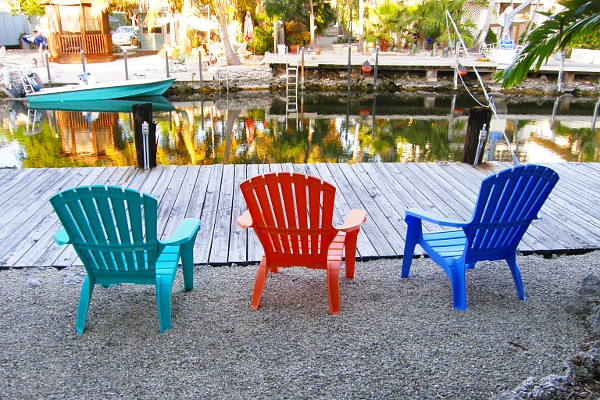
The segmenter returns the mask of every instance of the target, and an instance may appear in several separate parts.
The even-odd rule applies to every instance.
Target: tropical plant
[[[366,6],[367,18],[365,21],[367,30],[365,37],[365,41],[374,42],[379,41],[381,50],[386,51],[395,41],[392,35],[396,35],[400,30],[404,28],[403,23],[403,16],[405,9],[397,2],[389,0],[383,0],[376,3],[375,6]]]
[[[467,0],[427,0],[416,8],[414,26],[420,38],[431,38],[433,42],[437,41],[442,47],[451,46],[458,40],[458,32],[461,36],[468,48],[475,43],[474,32],[476,26],[472,20],[465,17],[465,13]],[[448,17],[447,13],[449,13],[457,27],[459,32],[455,30],[454,26]],[[481,0],[474,3],[480,4]]]
[[[267,0],[264,4],[264,8],[266,13],[270,18],[277,19],[284,21],[297,21],[309,27],[310,22],[310,15],[309,2],[301,0]],[[315,22],[315,33],[320,34],[330,25],[335,21],[335,15],[329,2],[325,0],[313,0],[313,7]]]
[[[22,13],[29,16],[43,16],[45,12],[44,6],[39,4],[36,0],[8,0],[7,3],[12,14]]]
[[[274,51],[273,44],[273,24],[268,23],[268,21],[263,21],[254,28],[254,37],[252,41],[252,49],[255,54],[263,54],[267,51]]]
[[[569,46],[575,43],[597,35],[600,30],[600,2],[596,0],[565,0],[560,3],[565,9],[554,14],[539,12],[549,18],[531,31],[527,38],[525,46],[513,62],[503,71],[495,76],[497,80],[502,80],[502,86],[506,88],[518,84],[525,79],[532,66],[537,70],[558,50],[563,51]]]
[[[308,31],[307,26],[299,22],[295,21],[289,21],[285,23],[285,27],[286,39],[289,45],[296,45],[303,46],[307,44],[310,40],[310,34]]]

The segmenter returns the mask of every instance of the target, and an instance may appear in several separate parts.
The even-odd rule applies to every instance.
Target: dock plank
[[[242,181],[258,174],[273,171],[296,171],[314,175],[337,186],[334,223],[341,223],[352,208],[367,210],[368,218],[358,239],[358,258],[401,257],[407,229],[403,220],[405,208],[419,208],[452,218],[465,219],[470,217],[482,178],[513,165],[504,161],[475,166],[452,162],[432,163],[310,164],[212,165],[208,166],[160,166],[147,170],[130,167],[34,169],[0,171],[0,207],[4,215],[0,222],[0,267],[59,266],[82,265],[71,246],[57,246],[52,239],[61,226],[48,201],[51,196],[65,188],[93,184],[126,186],[152,195],[159,200],[158,224],[164,239],[172,234],[184,217],[201,218],[201,227],[194,249],[194,263],[201,264],[258,263],[263,253],[254,231],[237,228],[236,219],[247,209],[238,186]],[[550,163],[562,178],[542,209],[542,220],[534,222],[526,234],[519,249],[526,252],[556,253],[600,249],[600,163]],[[439,229],[438,225],[426,225],[425,230]]]
[[[11,266],[19,265],[19,261],[24,255],[33,250],[33,248],[38,242],[47,238],[53,239],[54,234],[60,229],[59,222],[55,216],[54,211],[49,203],[39,211],[41,220],[33,229],[21,237],[15,237],[14,246],[10,249],[3,245],[0,257],[0,265],[5,264]],[[91,168],[87,170],[88,174],[84,175],[82,180],[77,183],[77,186],[88,185],[94,182],[103,173],[105,168],[100,167],[96,168]],[[27,221],[30,223],[33,221]]]
[[[64,252],[75,253],[70,246],[59,246],[54,241],[54,236],[62,227],[53,210],[47,217],[47,219],[54,222],[43,235],[41,231],[38,238],[35,233],[36,227],[31,232],[31,239],[28,235],[28,239],[35,240],[35,243],[17,260],[15,260],[12,266],[17,267],[24,267],[32,265],[54,265],[56,259]],[[86,185],[99,184],[109,179],[110,176],[116,172],[116,168],[94,168],[92,172],[79,184]],[[93,172],[101,172],[96,176]]]
[[[248,260],[248,256],[246,250],[248,238],[248,230],[238,227],[236,221],[246,210],[246,205],[242,194],[240,190],[238,190],[241,183],[246,180],[246,165],[242,164],[235,166],[234,174],[232,210],[232,214],[230,232],[230,244],[227,258],[229,263],[244,263]]]
[[[191,194],[191,196],[185,216],[187,218],[199,218],[201,221],[201,227],[194,246],[194,263],[201,263],[200,253],[203,251],[204,231],[208,221],[204,221],[202,218],[202,211],[204,207],[208,185],[212,177],[212,173],[214,169],[210,166],[190,166],[190,172],[197,174],[196,184]]]
[[[194,254],[194,260],[198,259],[200,264],[208,264],[210,257],[210,251],[212,246],[215,227],[217,210],[221,187],[221,183],[223,172],[223,165],[212,165],[212,176],[208,183],[204,202],[201,214],[202,227],[198,235],[197,242],[199,242],[198,255]]]
[[[216,264],[227,262],[229,253],[230,237],[230,233],[235,222],[232,223],[232,213],[234,193],[234,185],[235,169],[234,165],[224,165],[223,170],[219,194],[212,240],[213,240],[210,253],[209,263]]]

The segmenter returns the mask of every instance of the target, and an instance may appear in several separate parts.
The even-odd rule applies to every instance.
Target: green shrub
[[[263,54],[267,51],[274,52],[273,44],[274,46],[273,33],[273,26],[265,21],[264,21],[257,25],[254,29],[254,36],[253,40],[249,43],[248,48],[252,50],[256,54]]]
[[[286,40],[289,45],[298,45],[303,46],[310,42],[310,34],[306,25],[296,21],[289,21],[285,22],[285,26]]]
[[[592,34],[588,36],[579,38],[579,39],[571,41],[569,45],[570,48],[588,49],[595,50],[600,49],[600,31],[597,31]]]

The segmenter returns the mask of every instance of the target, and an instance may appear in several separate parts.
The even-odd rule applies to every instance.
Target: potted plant
[[[365,41],[374,43],[373,48],[375,49],[378,44],[380,51],[388,51],[393,44],[394,44],[394,40],[391,35],[387,34],[379,33],[374,34],[365,35]]]
[[[290,52],[294,54],[298,54],[300,47],[306,45],[310,40],[310,34],[305,24],[295,21],[290,21],[285,23],[285,29],[287,40],[287,42],[290,47]]]
[[[347,46],[348,40],[347,38],[341,35],[338,38],[333,41],[332,45],[333,53],[336,54],[342,54],[342,49]]]

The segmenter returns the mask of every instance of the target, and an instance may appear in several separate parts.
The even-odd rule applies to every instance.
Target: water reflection
[[[291,105],[286,97],[261,94],[250,97],[207,99],[197,97],[185,102],[170,103],[163,98],[153,105],[153,116],[157,124],[157,163],[184,165],[248,163],[378,162],[461,161],[469,108],[477,105],[473,100],[454,96],[412,96],[382,95],[367,97],[328,94],[300,95],[297,104]],[[130,104],[79,104],[76,111],[64,105],[46,105],[41,109],[28,109],[25,103],[10,101],[0,106],[0,167],[22,167],[133,166],[137,165]],[[599,161],[597,123],[600,101],[563,96],[559,98],[516,100],[510,98],[496,99],[499,120],[492,120],[484,160],[512,161],[511,148],[521,162]],[[510,146],[497,134],[506,131]]]

